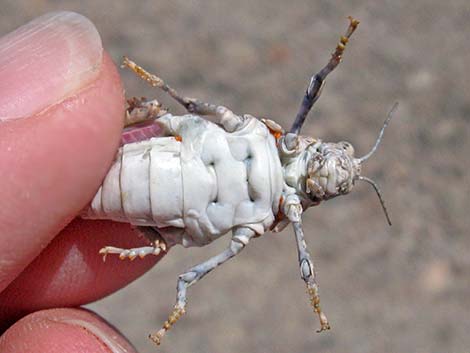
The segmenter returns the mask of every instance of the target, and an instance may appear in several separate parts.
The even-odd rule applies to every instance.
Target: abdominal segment
[[[180,144],[174,137],[162,137],[125,145],[120,149],[112,166],[84,216],[85,218],[100,219],[109,219],[117,221],[130,223],[134,225],[164,227],[184,227],[183,218],[183,197],[180,154]]]

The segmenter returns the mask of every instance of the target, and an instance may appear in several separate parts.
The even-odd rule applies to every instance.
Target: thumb
[[[0,337],[0,351],[12,353],[27,353],[38,352],[61,353],[73,352],[134,353],[135,349],[131,345],[122,335],[98,316],[88,311],[80,309],[53,309],[36,312],[27,316],[15,324]]]
[[[8,285],[92,197],[111,162],[118,145],[124,110],[123,89],[114,65],[103,50],[99,34],[91,22],[83,16],[68,12],[59,12],[42,16],[0,39],[0,199],[4,207],[0,208],[0,248],[2,252],[0,267],[0,291]]]

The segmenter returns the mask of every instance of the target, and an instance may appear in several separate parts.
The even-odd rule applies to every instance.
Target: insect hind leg
[[[167,113],[167,110],[163,108],[161,104],[155,99],[149,100],[144,97],[138,98],[134,97],[127,100],[128,106],[127,110],[126,110],[124,126],[126,127],[130,126],[146,121],[153,120]]]
[[[148,255],[153,255],[157,256],[163,252],[167,252],[168,248],[166,243],[157,230],[152,227],[137,226],[135,229],[137,230],[139,234],[151,241],[151,246],[146,246],[134,248],[125,249],[112,246],[107,246],[100,249],[99,254],[103,255],[103,261],[105,261],[108,254],[118,254],[120,259],[123,260],[127,258],[133,261],[138,255],[141,259]]]

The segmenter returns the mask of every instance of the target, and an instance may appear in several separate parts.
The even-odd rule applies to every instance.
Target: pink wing
[[[131,143],[145,140],[149,139],[153,137],[157,137],[161,135],[162,131],[160,127],[152,121],[150,121],[133,126],[125,128],[123,131],[121,138],[121,146],[127,144]]]

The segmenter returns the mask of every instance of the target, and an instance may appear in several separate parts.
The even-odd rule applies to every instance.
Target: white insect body
[[[283,172],[276,145],[275,139],[264,123],[253,117],[240,118],[226,110],[223,128],[196,115],[175,116],[167,114],[155,120],[167,137],[155,137],[147,140],[124,145],[120,150],[114,163],[92,203],[88,214],[89,218],[100,218],[126,222],[136,225],[158,227],[159,232],[168,245],[181,244],[186,247],[206,245],[226,233],[238,227],[247,227],[258,235],[268,231],[278,213],[280,200],[283,193]],[[240,124],[236,130],[229,132],[225,129],[232,124]],[[180,136],[179,141],[172,136]],[[248,242],[240,236],[243,243]]]
[[[83,217],[95,219],[107,219],[131,223],[152,242],[151,246],[132,249],[124,249],[108,246],[99,251],[102,255],[118,254],[121,259],[157,255],[178,243],[186,247],[205,245],[227,233],[232,232],[231,242],[225,251],[189,269],[178,277],[176,305],[162,329],[149,337],[158,345],[165,333],[185,312],[187,288],[215,268],[240,252],[252,238],[271,230],[277,232],[291,222],[295,233],[301,277],[305,281],[314,312],[319,316],[321,331],[330,328],[327,318],[321,309],[313,262],[307,249],[301,224],[301,213],[309,207],[334,197],[349,193],[357,179],[369,182],[376,190],[388,220],[390,222],[377,185],[371,180],[360,175],[362,163],[372,155],[378,146],[395,107],[390,111],[373,149],[362,158],[354,158],[354,148],[348,142],[328,143],[298,134],[312,106],[319,96],[326,77],[340,62],[346,44],[359,23],[350,17],[350,24],[327,65],[311,79],[291,131],[286,132],[274,121],[256,118],[250,115],[239,116],[223,106],[218,106],[181,96],[158,77],[149,73],[125,57],[124,64],[152,85],[163,89],[187,109],[189,115],[175,116],[164,111],[156,100],[132,99],[126,116],[128,122],[133,126],[100,188]],[[216,124],[207,120],[203,116],[216,117]],[[134,125],[145,120],[144,126]]]

